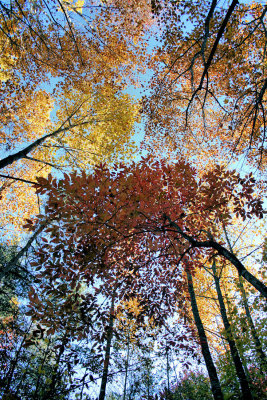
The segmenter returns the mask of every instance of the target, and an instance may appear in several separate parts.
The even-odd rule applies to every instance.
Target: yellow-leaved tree
[[[1,72],[1,94],[2,106],[0,119],[1,173],[1,226],[14,238],[19,231],[25,219],[35,215],[39,209],[38,199],[30,185],[39,176],[46,176],[51,170],[60,172],[69,171],[73,168],[87,168],[96,163],[132,159],[136,150],[133,138],[139,117],[139,102],[125,92],[126,83],[137,84],[138,80],[136,74],[144,69],[146,56],[144,50],[146,45],[145,28],[151,23],[150,12],[146,2],[135,10],[133,6],[122,7],[121,3],[112,1],[108,7],[101,2],[88,1],[84,2],[22,2],[18,1],[8,7],[1,5]],[[147,7],[147,17],[142,20],[140,11],[141,7]]]

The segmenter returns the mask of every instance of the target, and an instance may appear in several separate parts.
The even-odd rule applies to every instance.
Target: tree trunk
[[[212,359],[207,339],[204,328],[199,313],[197,304],[194,290],[192,277],[191,273],[187,271],[188,289],[190,296],[192,310],[199,337],[203,356],[205,361],[209,376],[211,384],[212,393],[215,400],[223,400],[223,395],[215,366]]]
[[[245,290],[242,280],[242,276],[239,275],[239,285],[241,292],[243,302],[247,318],[247,321],[249,326],[251,330],[251,332],[255,345],[256,352],[260,361],[261,373],[265,373],[267,369],[267,361],[266,356],[264,352],[254,324],[249,308]]]
[[[110,309],[109,326],[108,324],[107,335],[107,341],[105,354],[104,367],[102,377],[101,385],[100,389],[99,400],[104,400],[105,398],[106,387],[108,374],[109,363],[110,359],[111,345],[113,334],[114,314],[114,308],[115,296],[113,293],[112,300]]]
[[[23,149],[0,160],[0,169],[1,169],[13,164],[16,161],[26,158],[30,152],[34,150],[49,138],[54,137],[61,133],[66,132],[73,128],[81,125],[85,125],[89,123],[88,121],[79,123],[80,124],[75,124],[68,126],[65,127],[65,124],[69,121],[69,117],[58,129],[34,141],[34,142],[27,146]]]
[[[252,285],[267,299],[267,288],[264,283],[263,283],[257,278],[248,271],[238,258],[234,254],[218,243],[215,240],[211,239],[204,241],[200,241],[195,239],[191,236],[184,232],[173,220],[164,213],[164,217],[169,221],[171,227],[175,228],[178,233],[190,243],[193,248],[212,248],[218,252],[221,255],[230,261],[235,267],[240,275],[242,276]]]
[[[4,394],[9,394],[10,388],[14,374],[15,374],[17,363],[18,365],[19,358],[21,354],[23,347],[24,344],[29,331],[32,325],[32,322],[27,333],[25,333],[17,351],[15,356],[14,360],[11,360],[11,367],[9,372],[8,372],[6,380],[7,380],[6,387],[5,386]]]
[[[262,374],[266,373],[267,367],[267,361],[266,356],[262,348],[262,346],[258,336],[249,308],[245,289],[243,283],[243,279],[240,273],[239,274],[239,286],[247,318],[247,321],[250,327],[252,336],[255,344],[256,353],[257,353],[260,363],[260,369]],[[226,229],[224,225],[223,227],[225,235],[230,250],[234,255],[234,251],[231,243]]]
[[[68,342],[67,333],[65,333],[62,339],[62,342],[59,348],[58,356],[57,357],[55,361],[56,361],[54,369],[52,373],[51,382],[46,393],[45,394],[45,398],[50,399],[55,398],[57,395],[56,391],[57,392],[56,388],[58,383],[61,381],[61,377],[58,371],[59,371],[59,365],[67,343]]]
[[[130,340],[129,333],[128,331],[127,344],[127,352],[126,365],[125,376],[124,385],[123,400],[127,399],[126,398],[127,379],[128,375],[128,368],[129,360],[130,344]]]
[[[11,259],[0,272],[0,283],[4,276],[8,276],[8,275],[11,270],[18,262],[21,257],[25,254],[32,244],[33,242],[38,236],[46,227],[49,221],[45,221],[39,226],[31,237],[23,248],[18,252],[16,256]]]
[[[44,357],[41,364],[41,370],[43,370],[44,366],[47,361],[47,356],[49,355],[50,351],[51,338],[49,338],[49,340],[46,351],[45,352]],[[38,393],[41,380],[42,376],[41,372],[40,374],[39,372],[37,380],[33,397],[34,399],[38,399]]]
[[[226,333],[226,338],[228,342],[230,349],[231,354],[235,367],[238,378],[240,383],[242,394],[244,400],[252,400],[253,398],[249,386],[245,372],[233,337],[231,326],[228,319],[219,282],[219,278],[217,277],[215,259],[212,265],[212,269],[214,277],[217,294],[222,318],[224,326]]]

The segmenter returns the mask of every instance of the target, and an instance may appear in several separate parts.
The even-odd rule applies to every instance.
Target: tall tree
[[[267,366],[267,362],[265,353],[263,350],[262,345],[257,333],[254,322],[253,321],[248,302],[248,300],[246,292],[244,285],[242,276],[239,273],[238,278],[238,286],[241,292],[243,306],[245,309],[246,316],[247,318],[247,322],[250,328],[252,337],[255,345],[255,349],[259,359],[262,371],[262,372],[266,370]],[[229,236],[226,229],[224,227],[224,231],[227,242],[230,249],[233,254],[233,249]]]
[[[266,73],[266,6],[259,2],[241,3],[236,0],[224,3],[216,0],[210,1],[195,0],[189,3],[185,1],[173,2],[167,0],[162,2],[156,2],[159,6],[157,12],[162,28],[161,42],[155,60],[155,73],[151,83],[152,93],[145,102],[149,118],[147,129],[152,145],[161,147],[163,143],[170,148],[193,157],[197,155],[198,163],[214,162],[218,157],[225,162],[243,156],[250,162],[263,167],[266,162],[265,146],[266,132],[266,90],[267,86]]]
[[[37,1],[33,6],[31,2],[12,1],[9,5],[0,3],[1,44],[3,44],[1,89],[2,111],[0,119],[2,160],[0,161],[1,175],[1,191],[3,206],[2,226],[7,228],[11,234],[14,228],[22,228],[22,220],[38,213],[39,204],[31,188],[26,189],[37,176],[46,176],[53,169],[59,171],[75,167],[86,168],[94,163],[115,161],[119,157],[127,159],[131,158],[135,148],[132,137],[135,132],[135,124],[139,118],[137,102],[124,92],[126,83],[137,84],[134,72],[137,62],[139,70],[144,68],[145,55],[142,48],[145,44],[145,26],[149,26],[149,8],[146,12],[147,17],[141,22],[140,10],[130,7],[133,14],[129,19],[129,6],[126,11],[121,3],[113,2],[107,6],[88,1],[88,3]],[[121,35],[123,29],[126,37]]]
[[[211,387],[214,399],[224,399],[216,368],[212,359],[207,339],[203,325],[200,316],[198,309],[195,295],[194,290],[192,276],[189,270],[187,272],[188,286],[188,290],[190,295],[192,310],[197,328],[199,336],[203,357],[204,357],[209,376],[211,384]]]
[[[188,256],[193,271],[198,269],[202,264],[204,256],[209,258],[218,254],[229,261],[261,293],[266,297],[266,287],[262,282],[248,271],[236,256],[227,250],[221,242],[218,224],[230,224],[232,213],[241,214],[244,219],[250,214],[262,215],[262,202],[250,196],[254,180],[251,176],[241,179],[236,172],[230,172],[218,167],[196,180],[196,171],[187,163],[181,159],[179,163],[170,165],[164,161],[159,162],[148,158],[138,163],[127,166],[120,165],[111,170],[104,165],[97,166],[91,175],[73,173],[58,181],[49,176],[48,179],[40,178],[37,187],[37,193],[47,195],[45,215],[39,217],[50,221],[46,228],[36,254],[36,260],[33,266],[42,264],[42,269],[37,278],[41,283],[44,278],[48,281],[37,294],[32,288],[31,297],[31,314],[42,321],[48,327],[51,323],[51,315],[56,314],[53,318],[56,328],[64,316],[64,310],[73,310],[74,320],[81,301],[80,284],[84,281],[89,286],[101,281],[101,291],[110,295],[110,288],[118,284],[118,297],[123,300],[130,296],[140,298],[148,314],[153,316],[155,323],[162,324],[167,314],[171,316],[178,302],[182,305],[186,290],[186,283],[183,273],[183,259]],[[55,312],[53,307],[40,299],[50,293],[60,301]],[[215,383],[213,395],[220,396]],[[93,307],[96,313],[98,307],[96,302]],[[76,322],[73,326],[74,332],[77,328]]]
[[[245,399],[253,399],[250,389],[249,385],[243,366],[232,332],[232,328],[227,315],[225,304],[224,304],[222,292],[220,286],[220,282],[219,278],[217,274],[216,266],[216,262],[217,261],[213,260],[212,267],[213,274],[219,303],[220,307],[220,310],[229,345],[234,364],[235,364],[236,372],[239,379],[243,397]]]

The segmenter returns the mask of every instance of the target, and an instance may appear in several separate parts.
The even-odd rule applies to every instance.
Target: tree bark
[[[107,341],[105,354],[104,367],[102,377],[101,385],[100,389],[99,400],[104,400],[105,398],[106,387],[107,381],[109,364],[110,360],[111,345],[113,334],[114,316],[114,312],[115,294],[113,294],[111,303],[110,312],[109,323],[107,331]]]
[[[189,291],[192,309],[193,314],[199,337],[203,356],[205,361],[209,376],[211,384],[211,389],[215,400],[223,400],[223,395],[215,366],[212,359],[207,339],[204,328],[199,313],[197,304],[194,290],[192,277],[191,273],[187,270],[188,291]]]
[[[235,367],[238,378],[240,383],[242,394],[244,400],[252,400],[253,398],[249,386],[245,372],[233,337],[231,325],[230,324],[227,315],[219,282],[219,279],[216,272],[216,265],[214,260],[212,265],[212,269],[218,298],[221,315],[226,333],[226,338],[228,342],[230,349],[231,354]]]

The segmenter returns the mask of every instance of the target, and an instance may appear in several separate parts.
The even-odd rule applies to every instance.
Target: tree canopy
[[[261,1],[181,0],[13,0],[0,2],[0,92],[1,102],[0,125],[1,236],[0,257],[0,393],[3,399],[120,399],[124,400],[225,399],[264,399],[266,395],[266,338],[264,332],[267,290],[265,279],[266,241],[264,237],[266,145],[266,50],[267,42],[266,17],[267,7]]]

